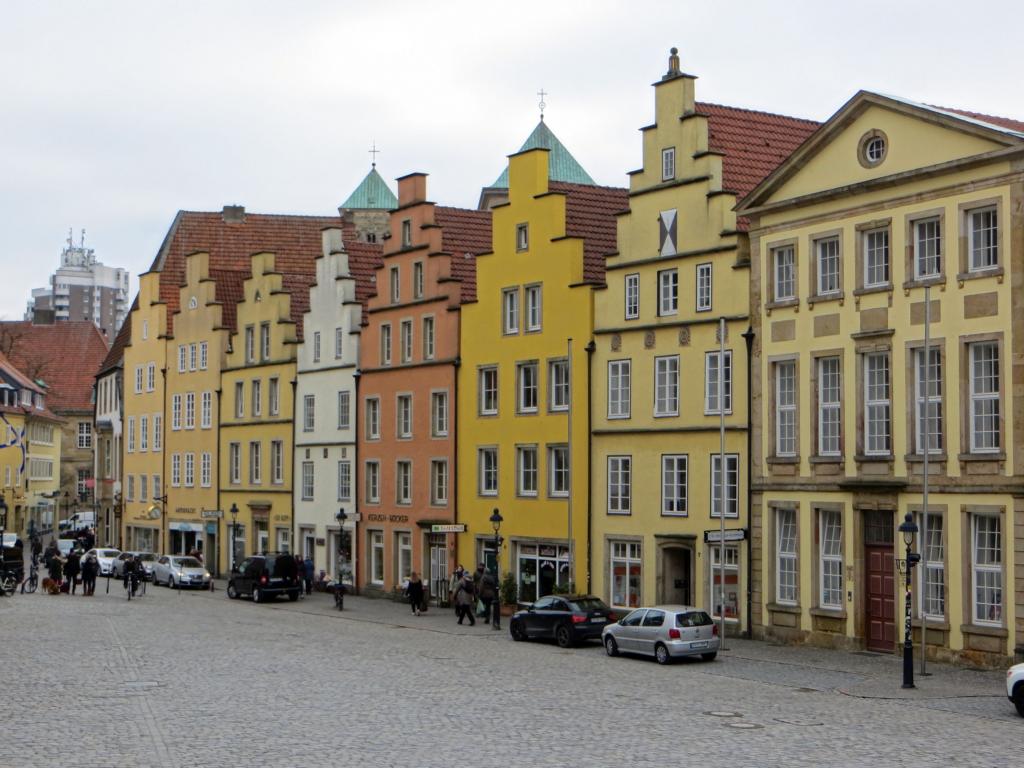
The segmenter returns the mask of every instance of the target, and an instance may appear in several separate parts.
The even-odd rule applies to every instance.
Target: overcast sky
[[[379,146],[378,169],[388,181],[413,170],[430,173],[429,194],[438,203],[474,207],[481,187],[492,182],[538,121],[537,90],[548,90],[546,121],[598,183],[626,186],[626,172],[641,164],[639,128],[653,118],[652,83],[665,71],[669,47],[678,46],[684,71],[698,75],[698,99],[824,120],[860,87],[931,103],[1024,118],[1018,46],[1011,42],[1024,20],[1024,2],[897,2],[820,2],[565,2],[281,2],[34,2],[0,5],[0,319],[20,319],[32,287],[43,286],[56,267],[68,228],[81,229],[102,262],[131,270],[133,294],[178,209],[215,210],[236,202],[255,212],[331,214],[369,170],[371,141]]]

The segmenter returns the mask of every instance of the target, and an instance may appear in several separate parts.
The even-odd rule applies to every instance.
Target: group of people
[[[454,606],[458,624],[462,625],[467,617],[471,626],[475,625],[477,612],[483,617],[485,625],[491,622],[492,605],[498,597],[497,583],[491,571],[482,563],[477,566],[475,573],[468,572],[460,563],[453,574],[449,586],[450,603]]]
[[[87,557],[79,546],[72,548],[66,557],[62,555],[55,541],[51,542],[41,556],[52,583],[61,592],[73,595],[77,594],[77,587],[82,585],[82,596],[93,596],[100,567],[96,554],[91,551]],[[34,551],[32,557],[37,557]]]

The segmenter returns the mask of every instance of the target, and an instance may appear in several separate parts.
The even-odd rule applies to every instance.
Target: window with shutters
[[[662,256],[669,256],[677,254],[677,209],[666,210],[661,212],[659,218],[659,254]]]

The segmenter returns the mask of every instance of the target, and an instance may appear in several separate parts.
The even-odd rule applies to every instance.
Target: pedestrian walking
[[[307,596],[312,594],[315,569],[314,562],[311,555],[307,554],[306,558],[302,561],[302,572],[305,589],[305,593]]]
[[[460,564],[459,564],[451,576],[448,587],[448,597],[449,603],[458,615],[457,605],[455,607],[455,593],[462,581],[465,571],[464,567]]]
[[[75,595],[78,582],[78,578],[81,571],[80,554],[77,549],[72,549],[69,553],[64,567],[65,575],[69,583],[69,594]]]
[[[81,568],[83,592],[83,596],[90,596],[94,595],[96,581],[99,570],[99,563],[95,554],[90,553],[81,564]]]
[[[491,606],[497,595],[497,586],[492,573],[482,563],[478,567],[479,578],[476,580],[479,599],[483,605],[484,624],[489,624],[491,619]]]
[[[409,601],[413,615],[420,616],[424,595],[424,586],[422,580],[416,572],[412,572],[405,587],[405,593]]]
[[[64,562],[55,546],[54,550],[46,560],[46,565],[51,581],[59,588],[63,580],[63,570]]]
[[[465,572],[461,581],[455,590],[453,598],[456,608],[456,614],[458,618],[458,624],[462,626],[464,618],[468,618],[471,626],[475,625],[476,622],[474,614],[475,606],[477,599],[476,589],[472,574]]]

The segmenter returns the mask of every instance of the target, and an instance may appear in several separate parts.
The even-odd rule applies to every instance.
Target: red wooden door
[[[865,558],[867,566],[867,597],[866,602],[867,646],[870,650],[888,652],[894,652],[896,642],[895,605],[895,581],[893,551],[893,546],[865,545]]]

